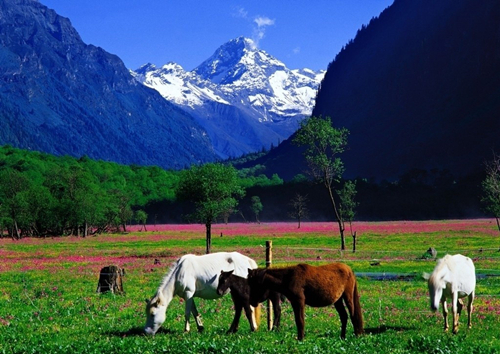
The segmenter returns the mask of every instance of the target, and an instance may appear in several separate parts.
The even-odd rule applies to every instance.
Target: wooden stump
[[[122,278],[125,274],[125,270],[115,265],[112,265],[101,268],[99,280],[96,292],[103,293],[109,291],[116,294],[124,293],[123,287],[123,283]]]

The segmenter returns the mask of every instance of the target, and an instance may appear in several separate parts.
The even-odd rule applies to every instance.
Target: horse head
[[[234,270],[228,271],[226,272],[222,270],[220,275],[219,276],[218,284],[217,289],[217,294],[221,296],[225,295],[226,294],[230,291],[230,282],[229,277],[233,274]]]
[[[446,287],[446,273],[440,272],[434,272],[431,274],[424,274],[424,278],[428,280],[428,286],[430,298],[430,307],[433,312],[437,311],[439,307],[439,303],[443,295],[443,291]]]
[[[163,294],[159,291],[151,300],[147,301],[146,310],[146,314],[147,318],[144,330],[145,334],[154,335],[165,321],[166,315],[166,310],[167,306]]]

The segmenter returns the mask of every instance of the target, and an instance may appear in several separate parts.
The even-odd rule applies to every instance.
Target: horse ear
[[[159,292],[158,297],[156,303],[159,306],[161,306],[165,304],[165,299],[162,292]]]
[[[430,274],[425,272],[422,274],[422,277],[426,280],[428,280],[430,278]]]

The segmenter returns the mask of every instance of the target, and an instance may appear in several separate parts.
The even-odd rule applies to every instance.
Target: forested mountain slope
[[[347,44],[330,64],[319,90],[313,115],[332,116],[333,125],[350,129],[349,148],[343,155],[347,178],[361,177],[393,180],[411,169],[432,169],[449,170],[454,176],[463,176],[484,168],[484,161],[492,158],[493,151],[500,152],[500,51],[500,1],[451,0],[431,1],[396,0],[392,5],[358,32],[354,40]],[[268,155],[266,166],[284,177],[289,177],[305,168],[296,162],[301,152],[287,140]],[[278,172],[274,167],[283,167]],[[287,166],[295,169],[286,170]]]

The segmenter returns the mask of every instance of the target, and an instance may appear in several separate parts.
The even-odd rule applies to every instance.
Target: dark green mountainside
[[[484,169],[484,161],[491,159],[494,151],[500,151],[500,2],[493,0],[475,1],[471,0],[396,0],[392,5],[360,30],[354,40],[347,44],[330,65],[319,90],[313,115],[331,116],[334,126],[350,129],[349,148],[342,156],[346,167],[345,178],[359,177],[394,180],[411,169],[447,170],[455,176],[464,176]],[[289,139],[256,163],[266,164],[269,173],[277,173],[287,179],[304,170],[305,166],[297,163],[301,153]]]

